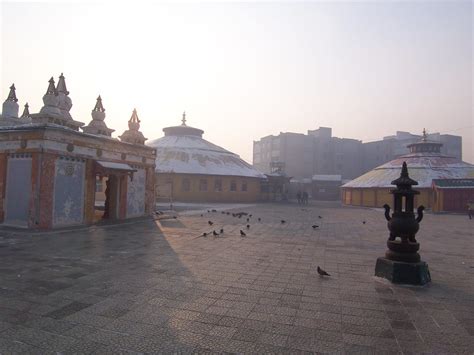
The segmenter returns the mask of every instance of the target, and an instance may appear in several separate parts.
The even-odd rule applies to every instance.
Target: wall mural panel
[[[146,177],[146,173],[145,169],[137,169],[137,172],[133,173],[133,178],[132,182],[128,177],[127,202],[127,218],[132,217],[144,215],[145,211],[145,197]]]
[[[15,226],[26,227],[28,226],[29,209],[29,204],[31,192],[31,183],[32,159],[30,154],[13,154],[8,157],[7,168],[6,197],[6,207],[4,224]]]
[[[54,195],[53,226],[63,226],[83,223],[84,209],[85,160],[81,159],[59,157],[56,162],[55,174]]]

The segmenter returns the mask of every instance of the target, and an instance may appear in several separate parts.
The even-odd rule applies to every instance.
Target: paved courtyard
[[[241,209],[253,215],[247,232],[245,216],[241,219],[219,212],[189,214],[161,221],[143,220],[117,226],[95,227],[51,234],[34,234],[0,231],[0,353],[96,353],[203,353],[208,352],[249,353],[403,353],[472,354],[474,350],[474,223],[465,216],[426,214],[419,233],[422,259],[428,261],[433,283],[423,288],[395,286],[373,277],[376,258],[384,255],[388,230],[381,210],[333,207],[328,205],[308,206],[263,204]],[[318,265],[331,274],[330,278],[320,278],[315,270]],[[223,235],[200,237],[202,233],[224,228]],[[240,237],[239,229],[244,229],[248,236]],[[320,225],[316,231],[311,228],[313,223]]]

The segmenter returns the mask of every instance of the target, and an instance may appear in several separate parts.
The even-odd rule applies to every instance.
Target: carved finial
[[[51,77],[49,81],[49,84],[47,90],[46,95],[57,95],[58,93],[55,86],[55,82],[53,77]]]
[[[182,117],[182,126],[186,126],[186,114],[187,113],[183,112]]]
[[[140,123],[140,121],[137,114],[137,110],[134,107],[132,114],[131,119],[130,117],[129,123]]]
[[[425,127],[423,130],[423,134],[422,141],[427,141],[427,133]]]
[[[65,95],[69,95],[69,92],[66,87],[65,78],[62,72],[61,75],[59,77],[58,85],[56,90],[60,93],[64,93]]]
[[[100,94],[97,98],[97,100],[94,108],[93,111],[101,112],[105,112],[105,110],[103,106],[101,97]]]
[[[29,107],[28,103],[25,103],[24,108],[24,110],[20,118],[29,118],[30,116]]]
[[[409,177],[408,172],[407,165],[405,161],[404,161],[402,165],[401,177]]]
[[[6,100],[6,101],[10,101],[17,102],[18,100],[15,93],[16,89],[14,84],[13,83],[10,87],[10,91]]]

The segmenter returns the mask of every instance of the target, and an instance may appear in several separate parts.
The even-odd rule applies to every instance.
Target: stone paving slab
[[[345,208],[324,204],[307,206],[262,204],[250,206],[219,206],[218,212],[185,213],[175,221],[142,220],[131,223],[49,233],[34,233],[0,230],[0,354],[21,353],[103,354],[178,353],[273,353],[410,354],[415,353],[452,354],[472,354],[474,347],[474,247],[473,225],[466,216],[426,214],[417,237],[421,244],[421,256],[429,265],[433,282],[427,287],[394,286],[373,276],[376,258],[384,254],[388,233],[382,210]],[[221,212],[227,208],[230,213],[244,211],[254,216],[238,218]],[[318,265],[330,273],[331,277],[321,279],[315,270]],[[225,232],[216,237],[202,235],[222,228]],[[240,237],[240,229],[245,231],[247,237]],[[320,226],[315,230],[310,226],[315,223]]]

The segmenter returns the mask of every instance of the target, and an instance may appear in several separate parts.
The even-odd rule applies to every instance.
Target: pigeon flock
[[[241,238],[247,237],[247,233],[250,231],[251,227],[252,215],[246,212],[237,212],[221,211],[222,215],[232,216],[232,217],[240,219],[245,216],[246,223],[245,226],[246,232],[242,229],[239,230]],[[211,235],[216,238],[224,234],[224,229],[223,227],[218,230],[220,231],[213,230],[209,232],[204,232],[198,237],[203,237],[205,238]],[[317,266],[317,273],[321,278],[330,277],[331,275],[319,266]],[[317,230],[321,226],[316,223],[310,226],[313,230]],[[161,216],[165,214],[161,211],[155,211],[155,216]],[[286,219],[280,219],[280,225],[284,225],[288,223]],[[207,214],[213,213],[217,213],[218,211],[214,209],[207,210]],[[211,227],[216,223],[209,219],[207,223]],[[257,222],[262,222],[262,218],[257,216]],[[318,219],[323,219],[323,216],[317,215]],[[368,222],[363,219],[362,224],[364,225]],[[178,219],[179,218],[175,215],[170,218]],[[201,217],[204,217],[204,214],[200,214]],[[306,211],[303,208],[302,211]]]

